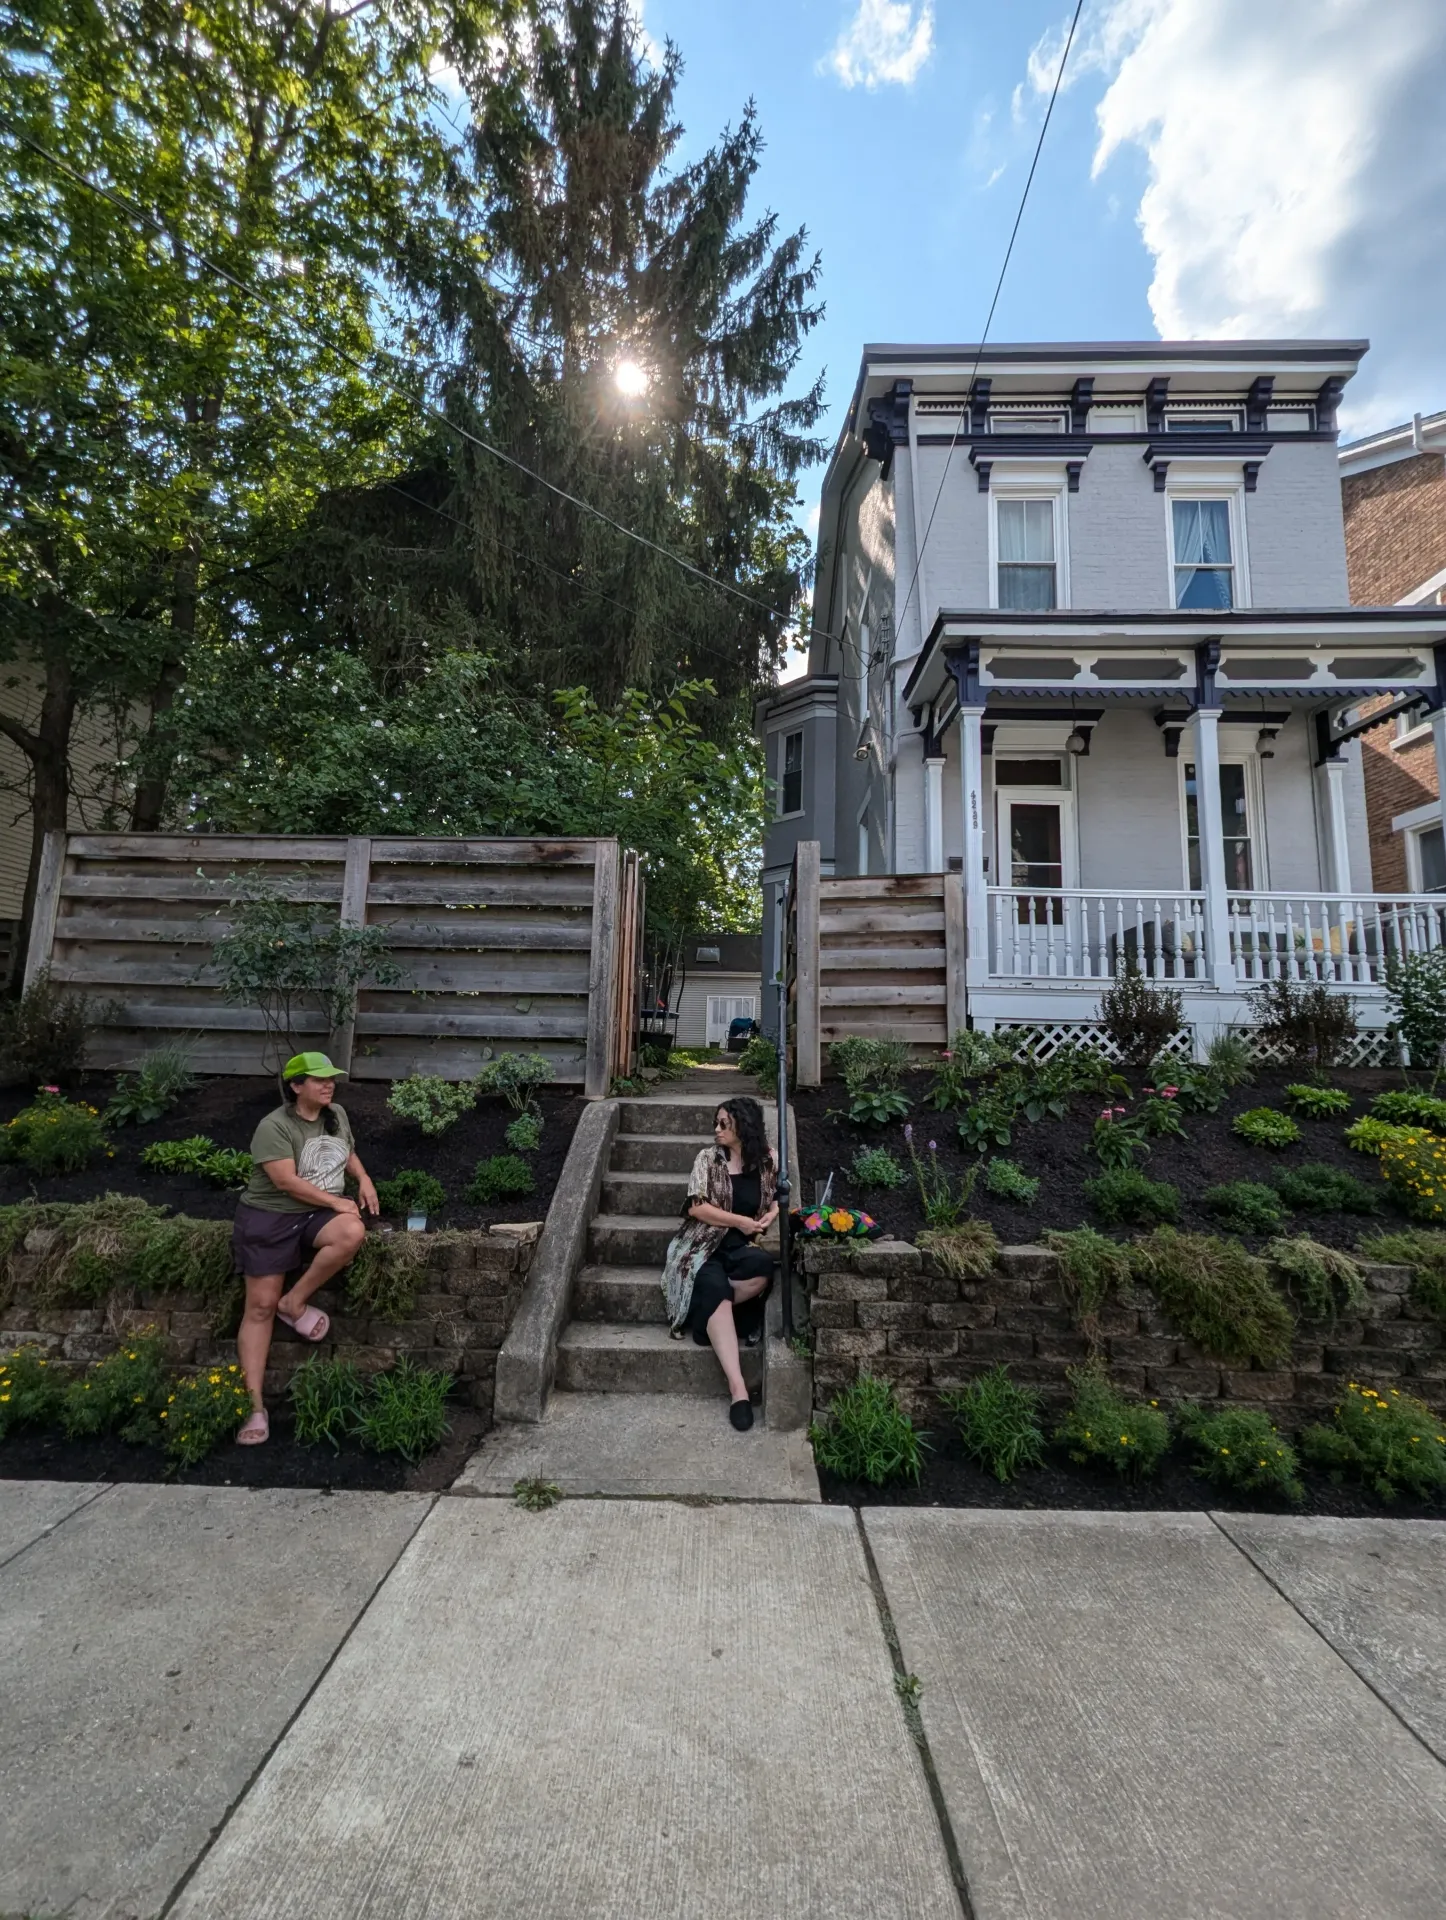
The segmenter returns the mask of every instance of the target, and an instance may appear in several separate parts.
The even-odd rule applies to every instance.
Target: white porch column
[[[925,758],[924,763],[924,779],[925,871],[938,874],[944,871],[943,833],[943,775],[945,763],[944,758]]]
[[[1446,798],[1446,705],[1432,712],[1429,716],[1432,734],[1438,796]]]
[[[984,862],[985,845],[983,779],[982,707],[959,710],[959,725],[963,863],[962,867],[968,955],[966,974],[968,988],[982,987],[988,978],[989,952],[988,906]]]
[[[1198,710],[1194,721],[1196,786],[1202,887],[1204,893],[1211,981],[1218,990],[1235,990],[1235,967],[1230,953],[1228,905],[1224,854],[1218,733],[1219,710]]]
[[[1349,842],[1346,806],[1346,783],[1348,768],[1346,760],[1338,754],[1325,760],[1321,769],[1325,790],[1324,797],[1328,833],[1329,885],[1333,892],[1344,894],[1351,890]]]

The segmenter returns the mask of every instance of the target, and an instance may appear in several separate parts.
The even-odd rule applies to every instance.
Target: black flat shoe
[[[730,1420],[734,1428],[741,1432],[749,1431],[754,1423],[753,1407],[748,1399],[731,1402],[729,1412]]]

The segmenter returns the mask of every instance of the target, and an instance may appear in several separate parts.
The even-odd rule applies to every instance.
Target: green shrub
[[[1011,1143],[1016,1106],[1010,1089],[1002,1088],[981,1089],[964,1107],[957,1124],[957,1131],[962,1144],[981,1154],[990,1147],[1007,1146]]]
[[[1380,1210],[1379,1196],[1351,1174],[1324,1163],[1309,1163],[1297,1169],[1275,1175],[1274,1184],[1285,1205],[1294,1212],[1371,1214]]]
[[[399,1117],[414,1123],[429,1137],[440,1136],[475,1106],[476,1088],[471,1082],[453,1083],[439,1077],[415,1074],[392,1084],[388,1097],[388,1108]]]
[[[1446,949],[1439,948],[1388,962],[1386,976],[1386,999],[1407,1048],[1412,1066],[1419,1069],[1435,1069],[1440,1063],[1446,1038]]]
[[[1310,1425],[1299,1438],[1305,1459],[1330,1471],[1335,1478],[1348,1471],[1371,1486],[1383,1500],[1391,1501],[1404,1491],[1422,1500],[1438,1495],[1446,1485],[1446,1428],[1421,1402],[1393,1388],[1385,1395],[1351,1381],[1333,1414],[1333,1425]]]
[[[1296,1112],[1310,1119],[1322,1120],[1341,1116],[1350,1112],[1353,1097],[1345,1090],[1302,1083],[1285,1086],[1284,1092],[1286,1100]]]
[[[1278,1227],[1285,1217],[1286,1209],[1281,1197],[1273,1187],[1252,1181],[1239,1180],[1207,1188],[1201,1197],[1201,1205],[1231,1231],[1241,1233],[1271,1233]]]
[[[1420,1228],[1410,1228],[1401,1231],[1376,1235],[1358,1244],[1357,1252],[1362,1261],[1408,1266],[1413,1270],[1412,1300],[1439,1320],[1446,1324],[1446,1233]]]
[[[1180,1138],[1188,1137],[1180,1117],[1180,1111],[1176,1103],[1178,1088],[1172,1083],[1158,1091],[1149,1087],[1144,1089],[1144,1097],[1134,1117],[1141,1134],[1147,1138],[1171,1137]]]
[[[738,1071],[755,1078],[764,1092],[776,1092],[778,1076],[778,1050],[775,1042],[763,1035],[756,1035],[750,1039],[738,1056]]]
[[[1111,1169],[1083,1183],[1083,1192],[1088,1203],[1107,1224],[1145,1224],[1176,1221],[1179,1210],[1179,1190],[1170,1183],[1152,1181],[1135,1166]]]
[[[1295,1449],[1262,1411],[1242,1409],[1209,1410],[1185,1403],[1177,1411],[1178,1429],[1197,1454],[1193,1469],[1216,1485],[1239,1493],[1271,1495],[1299,1504],[1304,1498]]]
[[[1446,1217],[1446,1140],[1434,1133],[1401,1127],[1381,1144],[1379,1159],[1382,1174],[1394,1198],[1415,1218],[1427,1221],[1439,1221]]]
[[[1114,1105],[1102,1109],[1093,1124],[1091,1142],[1094,1151],[1102,1166],[1111,1171],[1127,1170],[1138,1161],[1150,1157],[1151,1149],[1145,1138],[1143,1125],[1139,1116],[1130,1116],[1123,1106]]]
[[[34,1102],[0,1129],[0,1160],[18,1162],[40,1177],[79,1171],[110,1149],[98,1111],[88,1104],[68,1101],[52,1086],[39,1090]]]
[[[1259,1107],[1240,1113],[1232,1122],[1232,1132],[1254,1147],[1280,1150],[1300,1142],[1301,1132],[1298,1123],[1288,1115],[1267,1107]]]
[[[22,1344],[0,1356],[0,1441],[19,1428],[45,1426],[57,1417],[64,1389],[63,1379],[52,1370],[43,1349],[34,1344]]]
[[[1177,1066],[1175,1073],[1175,1098],[1182,1110],[1189,1113],[1215,1113],[1222,1103],[1228,1083],[1215,1069],[1207,1065]]]
[[[33,1278],[42,1301],[50,1305],[62,1300],[101,1301],[120,1288],[151,1292],[184,1291],[201,1297],[212,1313],[212,1326],[219,1332],[241,1297],[241,1287],[232,1267],[230,1220],[198,1220],[154,1207],[137,1197],[112,1194],[81,1204],[28,1202],[0,1209],[0,1277],[11,1284],[18,1277],[12,1264],[35,1228],[45,1233],[45,1249],[34,1256]]]
[[[153,1123],[172,1107],[181,1096],[196,1084],[191,1068],[191,1054],[186,1046],[175,1044],[157,1048],[145,1056],[134,1075],[122,1074],[117,1075],[115,1089],[104,1115],[105,1123],[115,1126]]]
[[[1043,1244],[1058,1255],[1063,1287],[1082,1330],[1092,1342],[1098,1337],[1098,1314],[1109,1298],[1129,1282],[1131,1269],[1128,1249],[1087,1225],[1071,1230],[1047,1230],[1042,1237]]]
[[[376,1181],[379,1208],[383,1214],[400,1215],[416,1212],[427,1214],[437,1213],[446,1203],[446,1194],[442,1183],[431,1174],[416,1169],[402,1169],[389,1179]]]
[[[1284,1278],[1284,1282],[1303,1319],[1334,1324],[1342,1309],[1358,1314],[1367,1307],[1367,1294],[1357,1262],[1351,1256],[1304,1235],[1272,1239],[1264,1250],[1264,1256]]]
[[[1154,987],[1135,967],[1127,966],[1100,998],[1097,1017],[1122,1060],[1129,1067],[1143,1068],[1156,1059],[1180,1029],[1182,1014],[1182,996],[1174,990]]]
[[[906,1042],[850,1036],[829,1046],[829,1066],[842,1080],[849,1097],[848,1119],[855,1125],[881,1125],[907,1114],[910,1104],[900,1084],[910,1062],[910,1049]]]
[[[1439,1134],[1446,1134],[1446,1101],[1411,1089],[1383,1092],[1372,1100],[1370,1110],[1371,1116],[1395,1127],[1423,1129]]]
[[[1281,1054],[1290,1064],[1328,1069],[1337,1063],[1348,1042],[1358,1034],[1357,1018],[1349,997],[1322,983],[1305,984],[1278,977],[1257,987],[1249,996],[1256,1038],[1272,1053]]]
[[[1285,1300],[1272,1284],[1266,1263],[1248,1253],[1238,1241],[1181,1233],[1165,1225],[1133,1245],[1130,1251],[1132,1278],[1152,1291],[1183,1337],[1220,1359],[1241,1365],[1255,1360],[1265,1369],[1281,1365],[1288,1356],[1294,1323]]]
[[[972,1082],[987,1074],[1012,1063],[1012,1048],[991,1034],[963,1030],[955,1036],[951,1046],[939,1056],[925,1103],[937,1111],[949,1111],[962,1107],[973,1092]]]
[[[909,1177],[904,1168],[886,1148],[864,1148],[856,1151],[851,1170],[853,1179],[860,1187],[893,1190],[906,1184]]]
[[[540,1146],[543,1129],[543,1123],[540,1115],[529,1111],[517,1115],[507,1126],[503,1137],[508,1147],[520,1153],[535,1152]]]
[[[362,1446],[371,1451],[396,1453],[413,1464],[442,1441],[451,1428],[446,1413],[446,1398],[454,1383],[452,1375],[418,1367],[405,1357],[387,1371],[373,1375],[356,1430]]]
[[[48,969],[43,969],[20,998],[0,1000],[0,1081],[7,1085],[39,1086],[49,1082],[71,1084],[78,1078],[84,1065],[90,1029],[106,1014],[84,995],[76,994],[54,983]]]
[[[351,1360],[325,1359],[316,1354],[304,1362],[291,1376],[290,1392],[294,1410],[296,1439],[303,1444],[329,1443],[334,1450],[359,1432],[367,1395],[367,1381]]]
[[[160,1413],[167,1399],[166,1339],[154,1330],[133,1335],[115,1352],[90,1366],[83,1377],[68,1383],[60,1404],[60,1423],[70,1438],[115,1433],[123,1441],[140,1445],[160,1438]]]
[[[1211,1075],[1227,1090],[1253,1084],[1255,1077],[1255,1057],[1253,1049],[1244,1036],[1233,1033],[1222,1033],[1213,1037],[1206,1047],[1206,1065]]]
[[[1346,1144],[1355,1151],[1378,1156],[1384,1143],[1410,1130],[1375,1118],[1362,1117],[1345,1130],[1343,1137]]]
[[[535,1191],[535,1180],[532,1170],[520,1156],[508,1152],[479,1160],[465,1197],[475,1205],[487,1206],[508,1199],[530,1195]]]
[[[517,1113],[535,1110],[535,1091],[553,1080],[552,1062],[545,1056],[535,1052],[526,1054],[505,1053],[497,1055],[484,1063],[473,1083],[477,1096],[501,1097]]]
[[[238,1366],[202,1368],[177,1380],[168,1402],[159,1415],[165,1427],[167,1453],[181,1466],[195,1465],[225,1440],[231,1439],[252,1411],[251,1398]]]
[[[964,1449],[1001,1482],[1009,1482],[1021,1468],[1043,1464],[1045,1437],[1039,1421],[1040,1395],[1015,1383],[1001,1364],[957,1390],[941,1393],[940,1398],[958,1430]]]
[[[239,1188],[249,1181],[253,1167],[251,1155],[244,1150],[220,1148],[209,1136],[195,1135],[182,1140],[156,1142],[144,1149],[140,1155],[141,1163],[152,1171],[176,1177],[196,1177],[222,1187]]]
[[[866,1373],[837,1392],[824,1418],[810,1425],[809,1436],[819,1466],[848,1482],[865,1481],[877,1487],[899,1479],[919,1482],[928,1438],[899,1407],[893,1386]]]
[[[1041,1183],[1038,1178],[1029,1176],[1013,1161],[1005,1158],[996,1158],[989,1161],[985,1170],[985,1188],[994,1196],[1027,1205],[1032,1204],[1038,1196]]]
[[[942,1270],[956,1280],[967,1281],[981,1279],[993,1269],[999,1246],[998,1238],[991,1224],[981,1220],[969,1219],[948,1227],[926,1229],[917,1234],[916,1243],[920,1250],[932,1255]]]
[[[1154,1471],[1170,1442],[1169,1418],[1153,1403],[1146,1405],[1127,1397],[1113,1385],[1103,1367],[1093,1364],[1068,1370],[1074,1398],[1054,1437],[1068,1448],[1071,1459],[1081,1464],[1096,1460],[1106,1462],[1122,1474],[1145,1477]]]

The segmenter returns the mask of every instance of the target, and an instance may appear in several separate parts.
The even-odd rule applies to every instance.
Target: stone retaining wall
[[[839,1389],[865,1371],[894,1383],[906,1411],[933,1411],[938,1395],[1003,1361],[1018,1382],[1038,1387],[1051,1407],[1067,1399],[1066,1370],[1088,1357],[1089,1346],[1069,1312],[1054,1253],[1033,1245],[1000,1249],[994,1271],[978,1282],[959,1282],[943,1272],[931,1256],[904,1242],[878,1242],[856,1253],[810,1246],[803,1255],[815,1291],[810,1306],[815,1330],[814,1404],[824,1408]],[[1346,1380],[1411,1392],[1439,1412],[1446,1412],[1446,1351],[1440,1326],[1409,1301],[1410,1268],[1368,1264],[1362,1270],[1370,1300],[1366,1315],[1298,1334],[1286,1369],[1226,1367],[1177,1334],[1150,1294],[1131,1290],[1098,1316],[1102,1354],[1116,1383],[1134,1393],[1262,1406],[1281,1427],[1298,1428],[1337,1403]]]
[[[343,1284],[323,1289],[313,1300],[332,1317],[328,1339],[315,1344],[301,1340],[286,1327],[276,1326],[266,1378],[267,1398],[281,1402],[291,1370],[313,1354],[352,1360],[365,1371],[383,1370],[402,1358],[457,1375],[467,1398],[491,1421],[498,1354],[517,1308],[542,1228],[537,1223],[442,1235],[430,1247],[410,1318],[399,1323],[347,1314]],[[75,1370],[112,1352],[124,1337],[152,1327],[167,1335],[172,1363],[181,1368],[235,1359],[235,1340],[215,1338],[203,1302],[184,1293],[119,1292],[102,1306],[42,1305],[29,1274],[36,1263],[33,1254],[16,1260],[16,1283],[0,1327],[0,1347],[36,1342]]]

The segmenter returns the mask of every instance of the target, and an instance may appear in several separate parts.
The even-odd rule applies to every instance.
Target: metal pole
[[[776,982],[778,995],[777,1094],[777,1197],[779,1212],[782,1334],[786,1340],[793,1335],[793,1309],[791,1259],[791,1234],[789,1212],[791,1188],[788,1149],[788,1091],[787,1068],[788,994],[786,943],[783,960]],[[785,927],[789,893],[786,886],[780,904]]]

